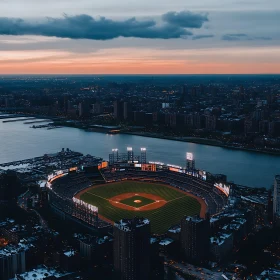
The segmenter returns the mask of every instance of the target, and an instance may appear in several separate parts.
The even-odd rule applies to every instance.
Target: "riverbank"
[[[191,143],[213,146],[225,148],[227,149],[240,150],[259,153],[268,154],[278,156],[280,156],[280,150],[272,151],[261,149],[248,148],[244,147],[227,145],[218,140],[201,138],[191,137],[166,136],[155,133],[141,132],[127,132],[121,131],[120,134],[125,134],[153,138],[171,140],[175,141]]]
[[[0,133],[1,131],[0,144],[2,145],[0,162],[2,163],[20,160],[33,157],[37,157],[46,153],[55,153],[63,148],[68,147],[72,150],[78,151],[84,154],[92,154],[107,159],[109,154],[113,148],[118,148],[121,153],[126,151],[126,147],[133,147],[137,156],[141,147],[147,147],[147,160],[169,163],[174,165],[185,166],[185,152],[193,153],[196,160],[196,164],[200,169],[209,171],[214,174],[226,174],[229,181],[233,181],[238,184],[260,188],[265,187],[270,187],[273,182],[275,174],[279,174],[280,157],[262,153],[252,153],[234,149],[223,149],[210,145],[196,144],[185,142],[180,139],[176,139],[168,140],[149,137],[145,137],[126,134],[119,134],[111,135],[107,133],[93,132],[88,132],[84,129],[74,129],[66,127],[54,130],[40,129],[33,129],[21,122],[14,122],[7,124],[0,122]],[[140,131],[140,129],[135,130],[135,132]]]
[[[200,138],[196,137],[188,137],[170,136],[166,136],[159,133],[146,132],[138,131],[125,131],[120,129],[117,134],[122,134],[140,136],[144,137],[162,139],[182,142],[199,144],[204,145],[219,147],[220,147],[233,150],[239,150],[258,153],[267,154],[276,156],[280,156],[280,150],[270,150],[251,148],[229,145],[225,144],[221,141],[213,139]],[[88,132],[95,132],[107,134],[110,134],[111,129],[109,129],[93,127],[89,129],[75,125],[72,123],[66,123],[62,124],[60,123],[61,126],[76,128],[84,130]]]
[[[170,136],[166,136],[159,133],[146,132],[138,131],[122,131],[120,128],[117,133],[122,134],[134,135],[139,136],[152,138],[163,139],[182,142],[199,144],[204,145],[219,147],[234,150],[239,150],[258,153],[267,154],[276,156],[280,156],[280,150],[276,150],[259,148],[253,148],[238,146],[224,144],[223,142],[218,140],[195,137],[188,137]],[[55,123],[59,123],[59,126],[76,128],[84,130],[88,132],[95,132],[109,134],[111,133],[112,128],[104,126],[96,127],[86,127],[78,125],[74,122],[62,120],[61,118],[54,117],[50,117],[49,120],[51,120]],[[32,117],[38,118],[38,115],[32,115]]]

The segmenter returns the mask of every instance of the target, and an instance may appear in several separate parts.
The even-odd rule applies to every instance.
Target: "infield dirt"
[[[192,194],[166,184],[155,182],[155,184],[164,186],[175,190],[178,192],[182,193],[187,196],[191,197],[195,199],[200,203],[201,207],[200,212],[200,216],[201,218],[205,218],[207,211],[207,206],[204,200],[203,199]],[[99,185],[93,186],[83,190],[75,195],[76,198],[80,199],[82,194],[86,193],[87,192],[92,189],[106,186],[106,184],[104,185]],[[99,216],[105,220],[112,222],[113,221],[111,221],[99,214]],[[125,208],[121,208],[127,210],[131,210],[135,211],[134,207],[129,208],[131,209]],[[111,197],[110,199],[106,199],[115,207],[116,207],[116,205],[111,203],[110,201]],[[108,183],[108,185],[113,184],[117,184],[117,182],[112,182],[114,183]],[[153,210],[151,209],[141,209],[141,211],[146,210]],[[152,209],[156,209],[162,207],[163,205],[162,206],[154,208]],[[129,198],[127,197],[123,197],[122,199]],[[153,204],[149,204],[145,206],[148,206]],[[127,193],[123,194],[120,195],[126,195]],[[169,202],[165,202],[164,204],[168,203]],[[141,193],[137,193],[138,195]],[[135,195],[135,193],[132,194]],[[151,198],[151,199],[155,200],[152,198]],[[163,200],[162,197],[161,200]],[[139,182],[141,181],[136,181]]]
[[[136,193],[138,194],[132,193],[125,193],[116,196],[109,199],[110,204],[114,206],[115,207],[120,208],[125,210],[136,211],[145,211],[154,210],[159,208],[163,206],[168,202],[159,196],[153,194],[143,193]],[[125,204],[119,202],[121,201],[134,196],[139,196],[154,200],[154,202],[140,207],[135,207]]]

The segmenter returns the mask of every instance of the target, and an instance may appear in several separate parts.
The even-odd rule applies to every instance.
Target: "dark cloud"
[[[255,40],[272,40],[272,38],[271,37],[267,37],[263,36],[265,37],[261,36],[259,37],[258,35],[258,37],[254,37]]]
[[[200,14],[194,13],[187,11],[183,11],[179,12],[169,12],[161,16],[163,21],[173,25],[178,26],[185,28],[201,28],[204,23],[209,21],[207,14]]]
[[[249,38],[247,34],[226,34],[222,36],[222,40],[229,41],[233,41],[248,40]]]
[[[65,15],[61,18],[49,18],[39,21],[29,21],[18,18],[0,18],[0,35],[32,35],[51,36],[63,38],[79,39],[108,40],[120,37],[129,37],[155,39],[171,39],[185,37],[191,35],[193,33],[185,28],[201,28],[204,22],[209,20],[206,15],[195,14],[190,12],[181,12],[179,13],[171,12],[162,16],[163,24],[158,24],[156,21],[152,19],[140,21],[135,18],[131,18],[127,20],[117,21],[101,17],[96,19],[88,15],[83,15],[71,16]]]
[[[208,34],[210,35],[204,34],[206,35],[196,35],[192,37],[192,40],[196,40],[209,38],[213,38],[215,36],[213,35],[212,35]]]
[[[222,40],[229,41],[244,41],[261,40],[270,40],[273,38],[265,37],[253,37],[246,34],[242,34],[242,33],[240,34],[226,34],[222,36]]]

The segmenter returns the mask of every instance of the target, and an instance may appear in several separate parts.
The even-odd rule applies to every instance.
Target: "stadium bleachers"
[[[72,199],[76,193],[91,186],[92,184],[88,178],[86,177],[84,173],[72,173],[74,174],[69,173],[68,175],[58,179],[53,182],[52,187],[53,191],[57,193],[61,196],[67,198]]]
[[[180,190],[191,194],[204,200],[207,206],[207,210],[210,215],[213,215],[220,212],[227,203],[227,197],[218,189],[211,184],[200,179],[187,175],[187,174],[165,170],[155,172],[149,171],[143,171],[131,168],[121,171],[114,171],[106,170],[102,172],[102,177],[107,183],[128,180],[134,180],[143,182],[162,183],[176,188]],[[93,184],[85,173],[81,172],[74,172],[60,178],[52,182],[50,193],[50,203],[55,207],[60,209],[60,210],[73,216],[76,210],[75,206],[72,200],[75,195],[83,190],[92,186]],[[99,219],[98,224],[93,224],[99,228],[108,227],[108,223]],[[79,220],[87,221],[86,213],[79,216]]]
[[[103,172],[103,176],[107,182],[115,182],[123,180],[134,180],[150,182],[159,182],[164,183],[181,190],[192,194],[203,199],[208,207],[208,213],[211,215],[219,213],[226,204],[228,198],[220,191],[211,184],[200,179],[187,175],[187,174],[169,171],[159,171],[155,172],[147,171],[136,170],[131,169],[131,170],[118,171],[114,172],[108,171]]]

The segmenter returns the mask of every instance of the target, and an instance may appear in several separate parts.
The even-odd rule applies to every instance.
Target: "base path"
[[[139,211],[145,211],[154,210],[159,208],[163,206],[168,202],[161,197],[156,195],[145,193],[125,193],[116,196],[109,199],[108,200],[112,206],[126,210]],[[144,205],[140,207],[135,207],[125,204],[121,203],[120,201],[130,198],[135,196],[138,196],[150,199],[154,201],[154,202]]]
[[[205,201],[202,198],[190,193],[171,186],[163,182],[161,183],[157,181],[158,182],[150,182],[154,180],[152,178],[148,183],[156,184],[158,185],[162,185],[166,187],[168,187],[182,193],[187,196],[191,197],[195,199],[199,202],[201,207],[200,212],[200,216],[201,218],[205,218],[207,211],[207,205]],[[76,198],[80,199],[81,195],[87,192],[92,189],[102,187],[106,187],[106,185],[113,184],[120,184],[123,182],[111,182],[111,183],[96,185],[93,186],[85,189],[75,195]],[[137,180],[123,180],[126,181],[134,181],[142,183],[141,182],[143,181]],[[126,208],[122,208],[128,210],[132,210],[132,205],[130,209]],[[116,205],[111,203],[111,205],[116,206]],[[149,204],[145,206],[148,206],[152,204]],[[156,209],[160,207],[157,207],[153,209]],[[145,209],[148,210],[153,210],[151,209]],[[144,211],[142,208],[141,211]],[[108,201],[111,199],[107,199]],[[127,197],[123,198],[126,199]],[[135,193],[132,194],[135,195]],[[102,216],[100,215],[99,215],[100,217]],[[164,205],[160,206],[161,207]],[[107,220],[109,219],[104,219]]]

